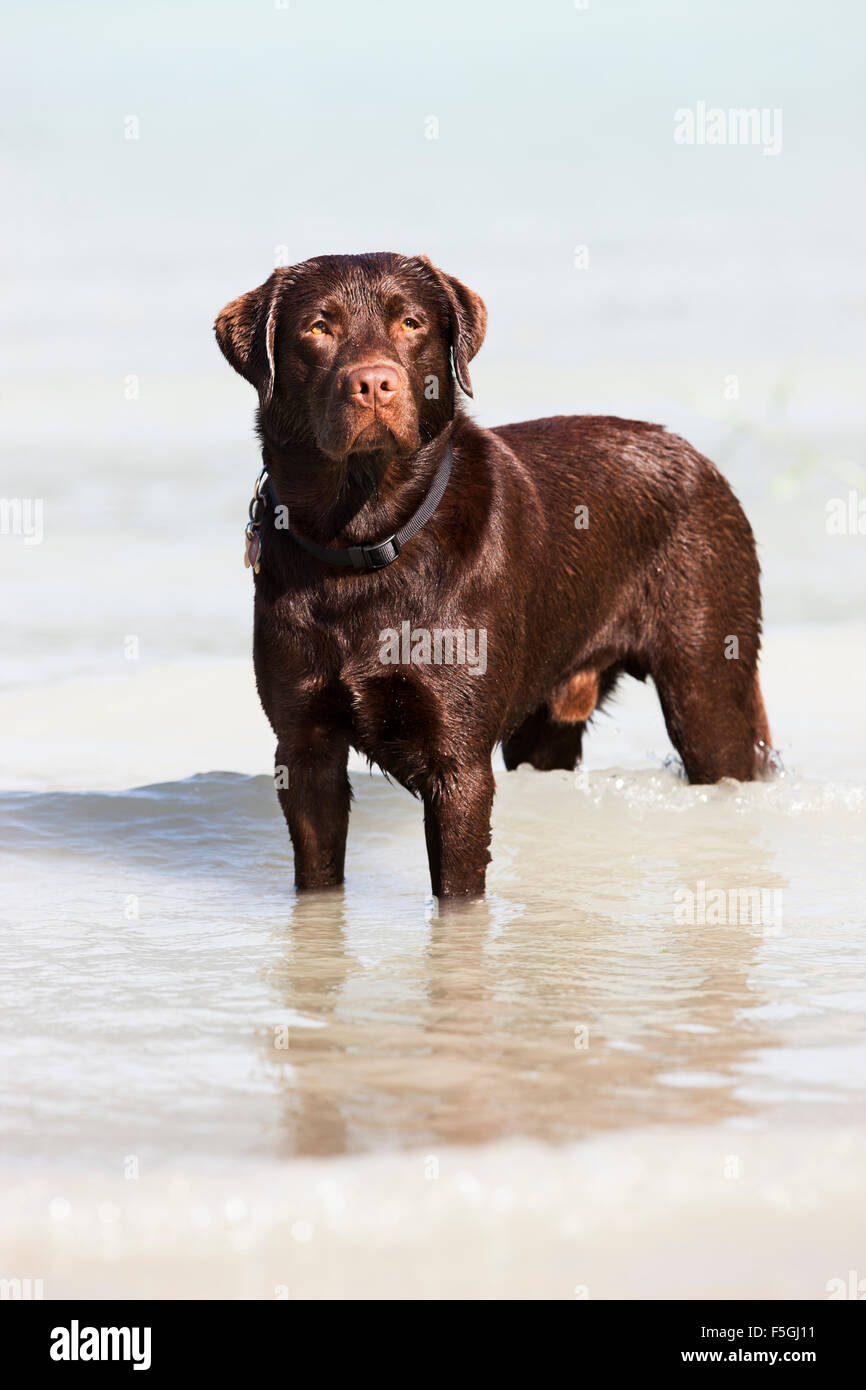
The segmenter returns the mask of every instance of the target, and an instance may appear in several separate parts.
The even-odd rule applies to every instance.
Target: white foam
[[[829,1282],[861,1268],[866,1219],[862,1198],[866,1137],[846,1131],[757,1133],[732,1127],[625,1130],[559,1149],[527,1142],[467,1148],[438,1147],[399,1154],[215,1168],[200,1164],[145,1170],[137,1180],[65,1167],[0,1180],[0,1228],[3,1232],[3,1272],[43,1278],[46,1297],[239,1298],[592,1298],[826,1298]]]

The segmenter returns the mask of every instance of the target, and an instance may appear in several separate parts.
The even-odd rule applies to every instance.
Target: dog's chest
[[[311,729],[342,731],[356,748],[380,764],[391,767],[413,748],[449,747],[473,706],[480,712],[490,700],[487,672],[487,631],[450,614],[445,618],[416,613],[411,618],[387,611],[365,611],[359,607],[354,613],[343,613],[338,623],[332,614],[284,613],[270,630],[271,642],[262,641],[256,655],[261,691],[273,693],[265,703],[274,723],[298,723]],[[283,678],[274,690],[273,673],[281,667]]]

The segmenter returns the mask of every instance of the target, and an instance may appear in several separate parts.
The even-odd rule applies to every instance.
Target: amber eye
[[[418,330],[421,327],[418,321],[411,317],[407,317],[402,320],[401,326],[405,331],[409,332]]]
[[[313,323],[309,331],[314,335],[322,335],[328,333],[328,326],[324,320],[320,319]]]

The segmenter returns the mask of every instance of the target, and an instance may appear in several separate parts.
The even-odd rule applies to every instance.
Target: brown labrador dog
[[[723,476],[687,442],[654,425],[611,417],[561,416],[484,430],[464,413],[456,388],[471,396],[468,366],[485,338],[486,308],[477,294],[421,257],[384,253],[320,258],[274,272],[263,285],[228,304],[215,323],[218,344],[228,361],[259,392],[258,426],[268,478],[248,529],[248,557],[255,569],[254,661],[260,699],[275,732],[278,794],[293,843],[297,889],[323,889],[342,883],[350,802],[347,757],[353,747],[422,799],[433,894],[445,899],[484,893],[494,786],[491,752],[501,742],[507,768],[574,769],[587,723],[624,673],[656,684],[668,731],[691,782],[754,778],[766,769],[771,745],[757,673],[761,619],[759,568],[750,525]]]

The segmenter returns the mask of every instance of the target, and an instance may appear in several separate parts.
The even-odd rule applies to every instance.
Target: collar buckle
[[[401,548],[397,535],[393,534],[380,543],[346,547],[347,553],[353,569],[363,572],[380,570],[391,564],[400,553]]]

